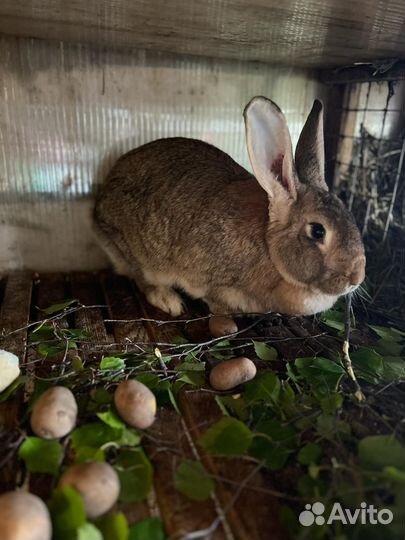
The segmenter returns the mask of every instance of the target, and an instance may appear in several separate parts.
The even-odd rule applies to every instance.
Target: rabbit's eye
[[[323,225],[318,223],[310,223],[310,234],[312,239],[316,241],[320,241],[324,238],[326,233],[325,229]]]

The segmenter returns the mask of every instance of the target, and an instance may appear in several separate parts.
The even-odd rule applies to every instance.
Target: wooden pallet
[[[161,516],[170,538],[179,538],[192,531],[210,529],[203,538],[215,540],[274,540],[286,538],[286,533],[280,522],[280,501],[272,494],[275,487],[271,474],[257,471],[255,463],[241,459],[215,459],[201,452],[195,443],[200,433],[222,416],[213,393],[193,389],[182,393],[179,403],[182,415],[171,409],[161,409],[144,446],[154,467],[154,491],[146,502],[119,506],[131,523],[146,516]],[[96,307],[79,311],[58,321],[61,326],[87,329],[97,343],[99,354],[111,352],[111,346],[123,348],[137,342],[149,344],[170,342],[174,335],[193,332],[201,341],[208,338],[206,320],[192,328],[179,324],[159,325],[150,321],[127,322],[136,319],[168,320],[166,315],[149,305],[132,283],[125,278],[110,274],[32,275],[28,273],[14,273],[0,282],[0,336],[0,347],[18,355],[23,363],[27,360],[27,324],[47,317],[37,307],[43,308],[66,298],[77,298],[83,305]],[[252,337],[271,337],[282,358],[281,363],[298,355],[307,356],[315,352],[311,335],[323,333],[309,321],[304,325],[298,320],[290,319],[287,324],[280,324],[280,318],[266,320],[255,329],[246,332],[245,339],[250,345]],[[216,480],[216,493],[206,502],[193,502],[174,489],[174,471],[183,458],[200,459]],[[0,407],[0,429],[11,433],[16,430],[24,412],[21,392],[10,402]],[[11,455],[0,471],[0,492],[12,489],[20,482],[19,462]],[[29,488],[46,499],[53,484],[46,475],[32,475]],[[336,347],[336,341],[322,335],[316,342],[321,349]],[[79,352],[85,359],[96,353],[84,344]]]

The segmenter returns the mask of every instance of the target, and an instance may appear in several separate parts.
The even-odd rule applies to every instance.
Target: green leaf
[[[344,368],[339,364],[326,358],[318,357],[313,358],[310,357],[306,358],[298,358],[295,360],[294,365],[299,375],[310,385],[315,396],[320,399],[328,395],[332,392],[335,392],[341,379],[345,374]]]
[[[284,380],[281,383],[281,390],[280,399],[282,406],[289,406],[294,404],[295,402],[295,397],[296,399],[295,393],[292,387],[288,381]]]
[[[167,390],[168,396],[169,396],[169,400],[177,414],[181,415],[181,412],[177,403],[176,398],[173,392],[171,387],[170,386]]]
[[[106,411],[97,413],[97,417],[103,422],[112,428],[117,429],[125,429],[126,425],[117,414],[115,411],[110,408]]]
[[[327,414],[332,414],[338,411],[342,407],[344,398],[342,394],[335,392],[321,399],[320,403],[322,411]]]
[[[111,403],[113,399],[113,395],[104,388],[102,387],[96,389],[91,393],[91,397],[94,402],[98,405],[108,405]]]
[[[99,529],[98,529],[92,524],[87,522],[78,529],[77,534],[77,540],[105,540],[105,539]]]
[[[405,471],[402,471],[395,467],[391,466],[385,466],[383,469],[383,473],[386,478],[393,481],[401,484],[405,484]]]
[[[111,356],[109,357],[105,357],[101,360],[100,365],[100,369],[103,370],[120,370],[125,368],[126,366],[125,359],[117,357]]]
[[[148,387],[149,389],[153,389],[157,387],[159,384],[160,380],[158,376],[152,373],[146,373],[136,376],[136,380],[142,383]]]
[[[185,362],[175,367],[175,371],[180,372],[186,372],[191,371],[196,372],[194,371],[200,372],[200,371],[204,372],[205,370],[205,362],[197,362],[199,363],[193,362]]]
[[[127,520],[125,516],[122,512],[117,513],[112,513],[105,516],[95,522],[97,526],[103,534],[103,540],[128,540],[129,536],[129,528]]]
[[[123,424],[124,427],[111,427],[114,425],[119,425],[120,420],[115,418],[111,410],[106,413],[100,413],[103,422],[97,422],[86,424],[78,428],[71,433],[71,441],[72,447],[78,455],[75,460],[82,461],[84,455],[89,452],[88,448],[92,448],[94,452],[102,447],[111,443],[115,443],[120,446],[137,446],[140,442],[140,437],[136,430],[127,427]],[[84,446],[85,450],[81,450]],[[101,454],[99,458],[101,461]]]
[[[208,429],[198,440],[198,444],[215,455],[219,455],[229,457],[234,457],[246,454],[252,440],[252,434],[249,428],[243,422],[231,417],[224,417]]]
[[[126,429],[122,430],[120,438],[116,441],[119,445],[132,447],[137,446],[140,444],[141,438],[139,434],[135,429],[131,428],[124,428]]]
[[[211,348],[210,353],[215,359],[221,360],[228,359],[232,353],[229,351],[225,351],[225,353],[220,349],[229,349],[231,346],[230,342],[228,339],[224,339],[215,343]]]
[[[67,340],[85,340],[92,336],[91,335],[88,331],[78,328],[80,329],[72,328],[74,329],[66,328],[58,328],[57,333]]]
[[[185,338],[184,337],[179,335],[180,336],[174,336],[171,340],[172,343],[177,345],[186,344],[190,342]]]
[[[102,449],[96,448],[89,446],[82,446],[75,450],[74,461],[76,463],[82,463],[90,461],[94,461],[103,462],[105,461],[105,454]]]
[[[7,388],[0,393],[0,403],[4,402],[5,401],[10,398],[10,397],[20,386],[24,385],[28,381],[28,377],[24,375],[21,375],[15,379]]]
[[[254,439],[249,452],[252,456],[264,462],[267,467],[272,470],[279,470],[284,466],[290,454],[295,450],[296,444],[296,434],[295,430],[291,425],[282,423],[276,418],[260,420],[255,427]]]
[[[121,485],[120,502],[136,502],[145,499],[151,489],[153,477],[153,469],[147,457],[140,448],[135,450],[127,450],[121,452],[116,462],[116,469],[118,473]]]
[[[253,341],[254,349],[256,354],[260,360],[267,361],[273,361],[277,359],[278,357],[278,353],[276,349],[274,347],[270,346],[263,342]]]
[[[253,380],[248,382],[245,386],[244,398],[249,402],[265,401],[267,402],[278,403],[280,394],[281,384],[279,379],[273,371],[266,371],[260,374]]]
[[[45,309],[44,309],[39,310],[49,315],[51,315],[56,313],[62,311],[68,307],[78,302],[78,300],[76,299],[69,299],[65,301],[62,301],[64,302],[54,304]]]
[[[203,373],[199,371],[190,371],[186,373],[185,373],[180,377],[177,380],[185,383],[191,385],[200,387],[204,385],[205,379],[205,377]]]
[[[55,329],[53,325],[49,324],[39,324],[31,333],[30,337],[30,341],[47,341],[55,339]]]
[[[165,540],[166,536],[164,532],[163,525],[160,519],[155,517],[147,518],[139,521],[130,527],[129,540]]]
[[[250,455],[263,462],[267,468],[274,471],[281,470],[285,465],[292,451],[286,448],[284,448],[266,439],[256,438],[253,442],[252,446],[250,450]]]
[[[20,447],[19,450],[19,457],[23,459],[27,468],[31,472],[46,473],[54,475],[57,473],[63,456],[63,450],[62,446],[59,442],[52,440],[46,440],[36,437],[27,437]]]
[[[336,310],[330,310],[325,312],[320,315],[320,320],[325,324],[331,328],[336,330],[341,334],[344,330],[344,312]]]
[[[316,422],[316,427],[318,432],[322,437],[331,440],[333,440],[338,434],[340,437],[344,437],[350,435],[351,429],[348,423],[338,419],[334,415],[330,415],[323,413],[317,417]]]
[[[322,451],[321,447],[317,444],[313,443],[308,443],[301,448],[298,454],[297,458],[299,463],[303,465],[317,464],[322,456]]]
[[[82,360],[79,356],[75,356],[72,358],[71,365],[73,370],[76,371],[81,371],[84,369],[84,365]]]
[[[189,498],[196,501],[203,501],[209,498],[215,487],[215,484],[201,463],[197,461],[187,460],[183,460],[178,467],[176,471],[175,482],[175,486],[178,491]]]
[[[76,540],[77,536],[77,532],[86,522],[86,515],[83,500],[76,490],[70,487],[59,488],[54,490],[48,505],[51,515],[53,527],[53,540]]]
[[[380,340],[376,346],[377,349],[384,355],[396,356],[400,356],[404,345],[403,341],[405,341],[405,333],[393,328],[378,326],[368,325],[380,338]]]
[[[122,435],[122,429],[115,429],[102,422],[92,422],[94,423],[85,424],[72,432],[70,436],[73,449],[76,450],[83,446],[98,448],[108,443],[118,441]]]
[[[40,343],[37,347],[37,352],[42,356],[46,357],[50,357],[54,356],[58,354],[65,353],[66,349],[70,350],[77,349],[77,344],[73,341],[64,341],[62,340],[58,341],[56,340],[52,342],[44,342]]]
[[[361,349],[358,351],[351,353],[352,364],[357,377],[371,383],[376,384],[381,380],[383,373],[383,357],[375,351],[371,349]]]
[[[229,416],[228,410],[230,411],[241,420],[246,422],[249,418],[249,407],[248,405],[243,397],[223,396],[216,396],[215,399],[223,414]]]
[[[389,382],[397,380],[405,379],[405,358],[400,357],[387,356],[383,358],[383,370],[382,377],[384,382]]]
[[[360,463],[366,468],[376,470],[380,470],[388,466],[394,467],[403,471],[405,471],[405,448],[394,436],[384,435],[374,435],[363,438],[358,444],[358,455]]]

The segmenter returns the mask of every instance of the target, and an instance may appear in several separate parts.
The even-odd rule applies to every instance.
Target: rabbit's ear
[[[324,140],[323,127],[323,106],[321,101],[315,100],[313,106],[300,135],[295,152],[295,163],[299,179],[302,183],[315,186],[324,190],[328,191],[328,187],[325,180],[325,173],[324,169],[325,165]]]
[[[259,183],[271,198],[275,198],[282,192],[294,200],[297,196],[296,174],[293,161],[291,141],[285,118],[282,112],[275,103],[268,99],[259,96],[252,99],[246,107],[244,113],[248,153],[254,173]]]

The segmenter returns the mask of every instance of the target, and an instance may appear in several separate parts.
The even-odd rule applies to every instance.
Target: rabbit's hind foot
[[[173,317],[177,317],[184,312],[184,307],[180,296],[173,288],[164,286],[155,286],[149,285],[143,288],[144,293],[148,302],[158,308],[169,314]]]

